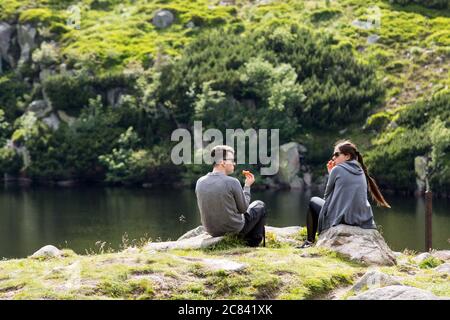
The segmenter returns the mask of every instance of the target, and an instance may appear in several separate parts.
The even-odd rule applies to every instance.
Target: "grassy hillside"
[[[369,165],[378,173],[398,162],[398,154],[412,157],[429,153],[438,147],[444,160],[437,170],[436,187],[448,190],[448,141],[441,136],[433,140],[426,134],[423,145],[406,147],[406,153],[396,152],[423,124],[412,122],[395,123],[405,111],[439,94],[445,106],[449,106],[450,10],[444,1],[363,1],[357,0],[327,1],[231,1],[229,6],[212,0],[135,1],[93,0],[74,1],[30,0],[21,1],[5,0],[0,3],[0,21],[32,25],[38,28],[39,46],[33,53],[32,63],[24,64],[17,70],[7,70],[0,77],[0,105],[5,111],[9,127],[0,138],[11,137],[21,126],[12,124],[33,100],[43,98],[43,88],[52,102],[53,108],[78,117],[82,109],[94,104],[97,94],[102,96],[101,105],[107,105],[106,91],[119,87],[132,97],[124,102],[117,124],[123,133],[132,125],[140,142],[128,156],[148,160],[131,174],[131,181],[139,181],[143,171],[151,172],[144,180],[152,179],[158,168],[169,167],[167,159],[148,159],[148,155],[159,154],[158,148],[170,148],[164,142],[175,127],[192,125],[198,105],[216,103],[216,107],[240,110],[248,109],[248,100],[256,101],[262,113],[254,123],[241,119],[235,119],[243,125],[276,125],[265,120],[266,108],[271,108],[270,99],[284,99],[283,109],[290,119],[308,119],[297,128],[292,124],[287,125],[286,142],[293,139],[308,144],[312,166],[322,164],[331,149],[330,142],[342,136],[354,139],[369,156]],[[274,74],[269,82],[290,80],[275,76],[283,62],[296,71],[296,82],[301,88],[291,87],[289,92],[276,91],[276,86],[265,90],[273,90],[272,97],[260,96],[261,88],[248,88],[241,93],[242,81],[239,76],[249,62]],[[40,143],[28,141],[34,157],[44,157],[39,163],[55,162],[59,154],[47,150],[60,150],[67,138],[84,140],[73,133],[62,133],[58,136],[44,129],[37,136],[49,136]],[[96,158],[111,151],[119,136],[116,132],[110,135],[112,142],[91,151],[95,155],[90,162],[94,179],[102,179],[115,164],[102,167]],[[85,166],[60,158],[63,167],[51,169],[40,178],[57,179],[79,177]],[[414,182],[414,175],[386,174],[380,178],[383,185],[398,189],[410,189]],[[158,29],[151,23],[155,12],[162,9],[170,10],[175,16],[175,22],[168,28]],[[44,68],[54,70],[54,75],[31,87],[31,79],[36,79]],[[440,111],[434,114],[426,128],[439,116],[445,129],[449,119]],[[4,155],[4,172],[13,168],[11,155]],[[375,169],[380,149],[385,156],[385,164]],[[401,172],[412,172],[410,161],[399,164]],[[266,60],[258,63],[251,59],[261,54]],[[211,66],[226,61],[228,55],[231,61],[219,68]],[[324,51],[314,63],[314,52]],[[329,130],[320,127],[320,122],[329,124]],[[145,156],[135,154],[141,149],[147,151]],[[43,171],[30,167],[29,174]],[[300,100],[298,93],[306,94],[306,100]],[[206,113],[202,119],[213,125]],[[212,65],[201,65],[206,57]],[[316,146],[320,140],[327,141],[326,145]],[[184,91],[193,89],[193,97]],[[74,3],[82,5],[67,10]],[[345,133],[336,133],[347,126]],[[294,96],[297,102],[289,105]],[[207,81],[214,81],[210,89]],[[218,99],[223,91],[225,99]],[[348,70],[339,71],[339,65]],[[285,31],[291,29],[291,37]],[[72,70],[69,75],[63,70]],[[360,78],[358,73],[368,76]]]

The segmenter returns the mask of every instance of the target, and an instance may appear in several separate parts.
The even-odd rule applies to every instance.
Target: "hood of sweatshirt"
[[[349,172],[353,174],[358,175],[364,174],[364,172],[359,163],[357,160],[348,160],[350,161],[345,161],[342,163],[341,163],[337,165],[345,169]]]

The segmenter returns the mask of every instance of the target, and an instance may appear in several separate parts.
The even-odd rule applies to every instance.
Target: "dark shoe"
[[[296,246],[296,248],[301,249],[309,248],[309,247],[313,246],[314,243],[307,240],[301,245],[300,246]]]

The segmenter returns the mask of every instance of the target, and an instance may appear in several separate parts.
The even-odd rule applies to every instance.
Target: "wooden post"
[[[430,251],[432,247],[432,192],[428,189],[425,193],[426,210],[425,211],[425,247],[426,253]]]

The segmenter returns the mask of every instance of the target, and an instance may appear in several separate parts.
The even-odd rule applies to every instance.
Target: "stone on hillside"
[[[18,25],[17,29],[18,41],[21,50],[19,62],[19,65],[26,63],[30,60],[31,56],[31,52],[35,49],[37,45],[36,46],[35,38],[37,34],[37,29],[30,25]]]
[[[169,27],[173,24],[174,20],[174,16],[171,11],[165,10],[160,10],[155,13],[155,14],[152,20],[153,25],[156,27],[160,29],[164,29]]]
[[[108,104],[112,107],[116,107],[121,104],[123,98],[124,90],[121,88],[112,88],[114,89],[109,89],[107,92],[107,98]]]
[[[381,272],[376,270],[372,270],[367,272],[355,283],[351,289],[356,292],[360,291],[364,288],[372,289],[377,288],[394,285],[402,285],[397,280],[390,276]]]
[[[380,38],[381,37],[375,34],[368,36],[367,41],[368,44],[373,44],[377,43]]]
[[[232,6],[236,4],[236,1],[234,0],[221,0],[219,3],[220,6]]]
[[[434,295],[431,292],[416,288],[407,286],[394,285],[381,288],[372,289],[358,295],[354,297],[350,297],[349,300],[440,300],[441,298]]]
[[[50,116],[47,117],[42,119],[43,122],[54,131],[58,129],[60,124],[60,120],[59,119],[55,113],[51,113]]]
[[[50,111],[51,113],[52,108],[49,106],[48,105],[45,100],[35,100],[30,103],[27,109],[27,111],[29,111],[34,112],[37,118],[42,118],[46,116]]]
[[[437,272],[441,273],[445,273],[450,274],[450,263],[447,262],[447,263],[442,264],[435,268],[434,270]]]
[[[14,60],[8,53],[10,46],[10,42],[13,30],[12,26],[4,22],[0,22],[0,75],[3,71],[3,67],[2,63],[3,59],[5,61],[12,67],[14,66]]]
[[[337,225],[339,226],[332,227],[324,231],[320,235],[316,246],[328,248],[341,254],[351,260],[369,265],[396,265],[396,260],[395,256],[384,240],[380,233],[375,229],[365,229],[354,226],[344,225]]]
[[[31,256],[32,258],[47,257],[57,257],[61,256],[62,252],[59,249],[52,245],[48,245],[43,247],[37,251]]]

